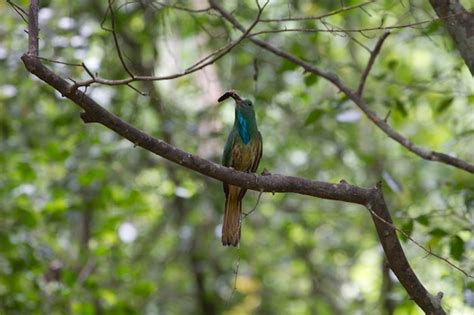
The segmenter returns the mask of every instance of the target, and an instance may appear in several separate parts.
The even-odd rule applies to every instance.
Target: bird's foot
[[[272,175],[265,167],[264,169],[261,173],[262,176],[268,176]]]
[[[262,176],[270,176],[273,174],[271,173],[265,168],[264,169],[261,173]],[[275,195],[275,191],[272,191],[272,195]]]

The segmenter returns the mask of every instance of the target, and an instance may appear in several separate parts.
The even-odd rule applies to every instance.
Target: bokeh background
[[[79,117],[80,109],[42,82],[28,74],[19,58],[27,51],[26,24],[5,0],[0,5],[0,314],[423,314],[388,270],[369,214],[363,207],[291,194],[263,194],[255,212],[244,220],[240,249],[225,248],[219,243],[224,201],[221,183],[184,169],[133,145],[100,125],[84,124]],[[424,161],[385,136],[355,106],[327,82],[245,41],[206,69],[175,80],[133,83],[145,96],[128,87],[92,86],[86,90],[96,101],[131,124],[190,153],[218,162],[234,115],[232,101],[217,105],[217,98],[229,88],[254,101],[265,147],[259,170],[265,168],[272,172],[331,182],[342,180],[368,188],[382,179],[387,202],[396,225],[426,247],[448,258],[471,275],[474,271],[474,182],[472,174],[446,165]],[[365,98],[373,110],[383,117],[390,111],[389,124],[417,144],[474,161],[474,81],[439,20],[411,27],[394,29],[384,45],[366,85]],[[118,38],[127,63],[136,74],[163,75],[179,72],[241,35],[214,12],[189,12],[146,0],[114,3]],[[84,64],[102,77],[118,79],[128,76],[119,62],[111,33],[100,27],[107,10],[107,1],[55,1],[41,1],[40,20],[40,56],[51,59]],[[349,86],[356,87],[369,55],[364,46],[372,48],[382,31],[346,33],[288,33],[259,35],[277,46],[341,77]],[[435,16],[427,1],[379,1],[325,19],[281,24],[259,23],[256,31],[288,27],[360,29],[432,20]],[[443,304],[450,314],[474,313],[474,281],[404,239],[402,243],[412,267],[431,293],[444,292]],[[271,1],[263,13],[264,18],[320,15],[361,1]],[[257,9],[254,1],[228,1],[224,6],[247,26],[253,21]],[[58,74],[78,80],[89,78],[82,68],[48,63]],[[206,1],[172,1],[172,5],[196,9],[207,8]],[[248,191],[243,208],[249,210],[256,204],[257,193]],[[27,0],[14,2],[26,8]],[[105,26],[110,25],[110,15],[105,17]],[[470,10],[473,2],[462,1]]]

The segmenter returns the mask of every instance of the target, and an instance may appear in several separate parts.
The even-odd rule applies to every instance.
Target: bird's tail
[[[237,246],[239,242],[240,238],[241,202],[241,200],[238,193],[234,193],[230,192],[226,199],[224,219],[222,230],[222,244],[225,246],[231,245],[233,246]]]

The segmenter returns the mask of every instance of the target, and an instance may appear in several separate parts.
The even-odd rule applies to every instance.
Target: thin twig
[[[240,220],[244,220],[244,219],[255,211],[258,205],[262,195],[263,191],[262,189],[259,193],[255,206],[247,213],[242,213],[242,219]]]
[[[51,63],[59,64],[67,66],[76,67],[82,67],[82,64],[78,63],[67,62],[59,60],[55,60],[39,56],[37,56],[35,57],[43,61]]]
[[[357,90],[357,94],[362,97],[362,94],[366,80],[369,74],[377,56],[378,55],[385,40],[390,34],[390,32],[385,32],[378,40],[374,48],[371,52],[369,60],[365,69],[361,77],[361,79]]]
[[[261,22],[278,22],[297,21],[318,20],[331,16],[339,14],[351,10],[365,6],[374,2],[376,1],[374,0],[370,1],[368,1],[358,4],[341,8],[318,16],[308,17],[297,17],[279,18],[261,19]]]
[[[210,55],[203,58],[188,68],[183,72],[159,77],[157,76],[144,76],[132,75],[128,78],[119,80],[113,80],[105,79],[95,76],[88,80],[79,81],[72,85],[72,91],[82,86],[88,86],[95,83],[114,86],[123,85],[127,85],[132,82],[139,81],[157,81],[174,79],[185,76],[202,69],[212,64],[227,54],[249,35],[251,31],[259,22],[264,9],[268,5],[268,0],[259,10],[257,16],[253,22],[242,34],[239,38],[234,41],[210,54]],[[107,29],[111,31],[113,30]],[[209,57],[213,56],[213,58]]]
[[[239,247],[237,251],[238,255],[237,261],[236,265],[236,267],[234,270],[234,281],[233,288],[228,300],[230,302],[232,299],[234,294],[237,290],[237,281],[240,264],[240,249]]]
[[[75,286],[81,286],[82,284],[89,276],[94,270],[96,266],[96,258],[92,256],[90,257],[89,257],[85,265],[81,269],[79,273],[76,281]]]
[[[83,61],[81,64],[81,65],[84,69],[89,75],[91,78],[94,78],[94,75],[89,69]]]
[[[147,93],[140,90],[131,84],[129,83],[125,85],[127,85],[127,86],[142,96],[148,96],[148,94]]]
[[[391,228],[395,230],[401,234],[412,242],[417,246],[427,253],[427,255],[431,255],[443,261],[466,276],[470,278],[474,278],[474,276],[470,274],[450,261],[446,258],[439,255],[431,251],[431,249],[428,249],[415,240],[405,232],[397,227],[393,224],[387,221],[381,217],[371,209],[368,208],[369,212],[379,220]]]
[[[356,38],[352,33],[344,32],[344,29],[337,26],[332,25],[323,20],[321,20],[321,22],[326,28],[327,29],[337,29],[344,33],[344,34],[365,50],[370,53],[371,51],[368,47]],[[336,35],[338,35],[338,33],[333,33]]]
[[[7,2],[16,12],[22,19],[24,22],[28,24],[28,13],[20,6],[16,4],[10,0],[7,0]]]
[[[358,45],[368,52],[369,53],[372,51],[364,44],[353,35],[350,33],[345,33],[346,35],[347,36],[352,40]]]
[[[114,12],[113,8],[113,4],[114,0],[108,0],[108,11],[110,12],[111,22],[111,31],[113,38],[116,50],[121,63],[125,71],[126,71],[133,79],[134,75],[130,70],[126,64],[124,59],[123,58],[122,52],[118,41],[118,37],[116,31],[116,24]]]
[[[212,9],[209,7],[201,9],[193,9],[176,5],[168,4],[157,1],[154,1],[150,4],[154,7],[158,9],[158,5],[159,6],[163,8],[170,8],[174,9],[191,13],[206,13],[210,11]]]
[[[363,33],[366,32],[378,31],[389,30],[401,29],[410,28],[414,28],[417,26],[440,20],[440,18],[433,19],[412,23],[399,25],[385,26],[380,26],[367,28],[351,29],[345,29],[336,25],[334,28],[328,28],[324,29],[320,28],[288,28],[278,29],[264,30],[249,34],[249,37],[253,37],[264,34],[281,33],[289,32],[308,33],[318,33],[322,32],[331,33],[359,33],[364,36],[369,37]]]

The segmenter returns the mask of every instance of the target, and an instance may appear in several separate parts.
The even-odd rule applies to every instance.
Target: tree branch
[[[64,96],[70,99],[84,110],[80,117],[87,123],[92,122],[99,123],[114,131],[134,144],[178,164],[218,180],[257,191],[274,192],[294,192],[326,199],[339,200],[364,205],[371,190],[345,184],[333,184],[280,175],[271,175],[259,176],[230,169],[181,150],[159,139],[153,137],[125,122],[118,117],[103,108],[86,94],[78,90],[71,91],[71,85],[65,80],[42,64],[39,59],[24,53],[22,59],[28,71],[47,83]]]
[[[260,6],[256,17],[250,26],[244,31],[240,37],[225,46],[218,49],[207,56],[201,59],[181,73],[179,73],[163,76],[150,76],[136,75],[131,72],[125,62],[118,41],[118,37],[116,33],[114,12],[112,8],[112,0],[109,0],[109,10],[111,13],[112,25],[112,29],[105,29],[112,33],[118,56],[123,67],[129,75],[130,77],[125,79],[117,80],[104,79],[92,74],[87,68],[83,62],[82,65],[91,78],[87,80],[75,82],[70,89],[75,90],[82,86],[86,86],[96,83],[113,86],[124,85],[128,85],[133,82],[138,81],[153,81],[170,80],[185,76],[200,70],[212,64],[227,54],[243,40],[246,38],[259,22],[264,9],[268,3],[267,1],[261,8]]]
[[[398,228],[392,223],[386,221],[382,218],[377,215],[376,213],[369,209],[372,215],[376,217],[376,218],[397,231],[398,232],[415,244],[416,246],[420,248],[424,251],[429,255],[431,255],[439,259],[444,261],[444,262],[465,275],[466,277],[473,278],[474,280],[474,276],[470,274],[453,263],[447,258],[444,257],[428,249],[422,245],[402,230]]]
[[[459,0],[429,0],[438,17],[447,17],[443,18],[445,26],[448,32],[453,39],[455,44],[471,73],[474,77],[474,12],[467,11],[462,5]]]
[[[357,95],[361,98],[366,80],[369,74],[377,56],[378,55],[385,40],[390,34],[390,32],[385,32],[379,39],[377,42],[376,46],[374,47],[373,51],[371,51],[369,60],[365,69],[361,77],[361,78],[357,91]]]
[[[441,305],[440,300],[430,294],[422,285],[411,268],[404,254],[403,250],[399,241],[384,199],[380,182],[372,192],[372,198],[370,202],[367,206],[370,212],[385,254],[390,267],[409,295],[422,310],[427,314],[446,314]],[[442,293],[438,293],[437,296],[442,295]]]
[[[335,74],[324,71],[301,59],[287,52],[280,49],[265,41],[252,37],[247,37],[251,42],[260,47],[297,65],[301,66],[305,71],[319,76],[327,80],[333,84],[358,106],[371,121],[380,129],[391,138],[406,148],[411,152],[426,160],[440,162],[474,174],[474,165],[456,157],[443,153],[424,148],[415,144],[390,127],[385,121],[374,112],[370,110],[368,105],[359,95],[340,80]],[[214,0],[209,0],[212,8],[221,14],[221,16],[232,24],[236,28],[242,32],[245,28],[230,13],[226,11]]]
[[[298,21],[319,20],[320,20],[327,17],[335,15],[352,10],[358,8],[360,8],[367,5],[375,2],[375,0],[371,0],[369,1],[364,2],[354,5],[345,7],[317,16],[294,17],[282,18],[261,19],[261,22],[279,22]]]
[[[39,1],[31,1],[30,3],[28,15],[28,54],[34,56],[38,56],[39,48],[38,50],[39,44],[39,28],[38,19],[39,5]]]
[[[339,34],[337,33],[359,33],[364,36],[369,37],[363,33],[367,32],[382,31],[399,30],[409,28],[415,29],[424,27],[422,25],[434,22],[440,20],[456,19],[458,15],[462,15],[465,13],[459,10],[458,10],[446,15],[440,15],[436,18],[427,20],[404,24],[384,26],[382,20],[379,26],[374,27],[346,29],[329,23],[322,18],[340,13],[347,10],[341,9],[327,14],[315,17],[288,18],[286,19],[261,19],[260,22],[276,22],[308,20],[318,20],[326,27],[325,29],[317,28],[286,28],[263,30],[249,34],[249,37],[259,36],[259,35],[291,32],[304,33],[318,33],[322,32]],[[369,2],[345,8],[348,9],[359,7],[363,10],[362,6],[371,2]]]
[[[363,28],[359,28],[345,29],[342,27],[330,24],[328,22],[322,21],[324,25],[329,25],[333,28],[327,28],[323,29],[319,28],[287,28],[277,29],[263,30],[256,32],[250,34],[249,37],[252,37],[265,34],[283,33],[287,32],[308,33],[318,33],[322,32],[329,33],[359,33],[367,37],[369,37],[363,34],[366,32],[385,31],[409,28],[415,28],[424,24],[427,24],[442,19],[440,18],[433,19],[427,20],[406,24],[386,26],[381,25],[376,27]]]
[[[116,30],[116,23],[113,5],[114,0],[108,0],[108,11],[110,12],[111,22],[111,29],[105,29],[111,32],[113,37],[115,48],[117,52],[118,56],[123,68],[129,74],[132,79],[135,75],[130,71],[124,59],[123,60],[123,55],[120,46]]]

